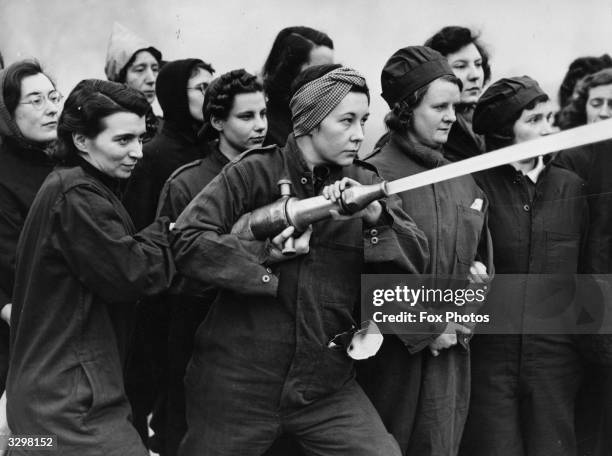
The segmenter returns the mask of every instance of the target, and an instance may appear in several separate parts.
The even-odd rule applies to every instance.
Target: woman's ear
[[[218,132],[222,132],[224,127],[224,120],[218,118],[214,116],[212,116],[210,122],[214,129],[218,131]]]
[[[310,131],[305,135],[311,137],[314,135],[314,134],[319,132],[320,130],[321,125],[320,123],[316,126]]]
[[[89,143],[88,139],[84,134],[80,133],[72,133],[72,136],[73,142],[75,146],[80,152],[84,152],[87,153],[89,148]]]

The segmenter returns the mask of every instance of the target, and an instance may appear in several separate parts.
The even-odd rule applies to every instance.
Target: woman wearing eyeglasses
[[[164,112],[164,124],[160,133],[151,141],[145,144],[143,151],[143,157],[132,177],[124,201],[137,229],[145,226],[152,222],[155,216],[159,195],[166,180],[174,170],[187,163],[203,157],[206,151],[206,145],[197,140],[197,134],[203,123],[202,109],[205,92],[213,76],[214,70],[211,65],[198,59],[184,59],[167,63],[159,73],[156,89],[158,100]]]
[[[143,147],[143,157],[131,177],[123,202],[138,230],[153,222],[160,193],[166,180],[174,170],[205,155],[207,145],[197,140],[197,133],[203,123],[202,108],[205,92],[214,72],[213,66],[198,59],[183,59],[167,63],[159,73],[156,86],[157,97],[164,112],[164,123],[161,131]],[[158,363],[159,356],[165,355],[164,315],[161,304],[146,303],[137,321],[133,354],[128,368],[127,383],[128,396],[133,406],[134,422],[145,442],[148,437],[147,417],[150,413],[156,399],[158,373],[164,370]]]
[[[6,323],[0,321],[0,389],[4,391],[8,366],[9,323],[15,273],[15,258],[17,247],[17,242],[29,209],[41,185],[55,165],[49,153],[57,136],[56,128],[62,96],[56,89],[54,82],[46,75],[38,62],[33,60],[22,60],[14,63],[0,72],[0,246],[0,305],[2,318]]]

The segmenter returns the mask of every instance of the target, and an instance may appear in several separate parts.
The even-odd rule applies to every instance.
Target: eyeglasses
[[[187,87],[187,89],[192,90],[198,90],[204,95],[209,85],[208,83],[202,83],[192,87]]]
[[[24,102],[20,102],[19,104],[31,104],[35,110],[41,110],[44,108],[46,100],[47,100],[56,106],[60,104],[61,100],[63,99],[63,95],[58,91],[51,91],[45,96],[41,94],[34,95],[28,101]]]

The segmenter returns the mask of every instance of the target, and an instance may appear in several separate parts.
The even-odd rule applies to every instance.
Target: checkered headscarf
[[[295,137],[306,135],[314,128],[341,102],[354,86],[367,87],[365,78],[354,70],[346,67],[341,67],[305,84],[295,93],[290,101],[290,108],[292,113],[293,131]]]

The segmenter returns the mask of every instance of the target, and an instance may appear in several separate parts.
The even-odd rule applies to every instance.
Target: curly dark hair
[[[557,125],[563,130],[572,128],[583,125],[587,123],[586,110],[586,105],[589,95],[590,90],[595,87],[612,84],[612,68],[607,68],[587,76],[577,83],[573,95],[566,106],[559,112],[557,119]]]
[[[123,84],[97,79],[87,79],[78,83],[68,96],[58,122],[58,147],[55,153],[57,157],[67,162],[73,162],[80,152],[74,144],[72,134],[77,133],[83,134],[89,138],[93,138],[106,128],[102,120],[106,117],[119,112],[130,112],[142,117],[148,112],[150,106],[144,95],[140,92]]]
[[[586,56],[577,58],[571,63],[559,89],[558,95],[560,108],[563,108],[569,104],[576,88],[576,84],[582,79],[587,76],[595,73],[603,69],[612,67],[612,59],[607,53],[599,57],[591,56]]]
[[[270,52],[262,69],[262,75],[264,82],[264,87],[271,101],[288,105],[290,88],[293,81],[300,72],[303,64],[308,63],[310,52],[315,46],[325,46],[333,49],[333,42],[327,34],[305,26],[286,27],[279,32],[275,39]]]
[[[428,84],[418,89],[409,96],[398,102],[394,103],[392,109],[385,117],[384,121],[390,131],[401,135],[406,136],[412,127],[413,111],[420,105],[434,80]],[[449,75],[445,75],[435,80],[440,79],[455,84],[461,90],[462,83],[457,77]]]
[[[213,117],[220,119],[227,119],[233,105],[235,96],[242,93],[264,92],[263,84],[253,75],[247,72],[243,69],[237,69],[223,74],[212,81],[206,91],[203,106],[203,110],[204,124],[201,135],[204,139],[209,140],[218,138],[219,132],[213,127],[211,122]]]
[[[489,60],[489,55],[487,51],[480,41],[480,35],[473,33],[470,29],[459,26],[448,26],[443,28],[426,41],[425,45],[441,53],[442,55],[447,56],[458,51],[469,44],[474,44],[481,56],[482,60],[482,66],[484,74],[484,84],[488,83],[491,77],[491,70]]]

